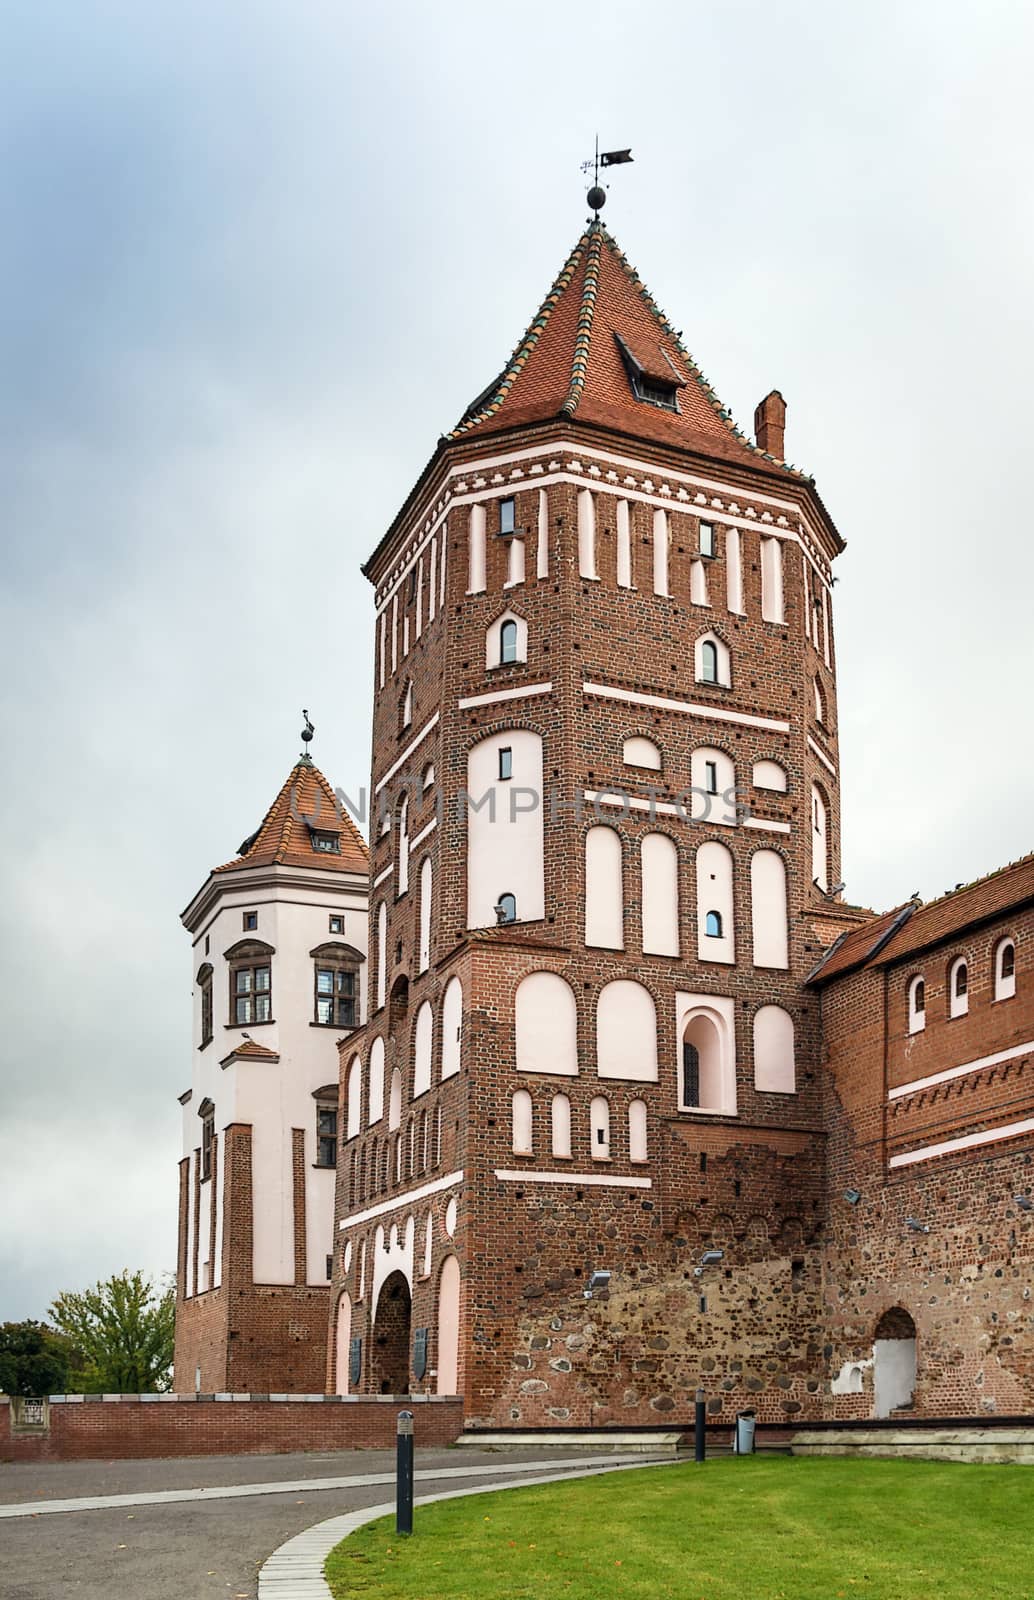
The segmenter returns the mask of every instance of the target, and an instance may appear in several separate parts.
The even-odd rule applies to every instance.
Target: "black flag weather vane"
[[[599,140],[597,135],[595,146],[595,154],[593,158],[582,163],[581,169],[584,174],[593,173],[593,183],[587,194],[587,199],[596,219],[606,201],[607,193],[606,187],[600,185],[599,179],[600,169],[633,162],[633,157],[630,148],[603,152],[599,151]]]

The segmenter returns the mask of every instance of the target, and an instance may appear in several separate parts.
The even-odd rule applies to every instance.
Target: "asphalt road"
[[[392,1499],[392,1488],[376,1484],[349,1489],[71,1512],[0,1521],[0,1600],[188,1600],[255,1600],[259,1567],[284,1540],[330,1516]],[[83,1462],[40,1465],[0,1465],[0,1504],[209,1486],[379,1474],[394,1470],[394,1452],[367,1451],[324,1454],[103,1463]],[[520,1461],[541,1461],[543,1474],[553,1470],[546,1453],[533,1450],[500,1452],[461,1450],[417,1452],[417,1494],[494,1482],[499,1474],[435,1481],[441,1468],[515,1465]],[[556,1451],[566,1459],[599,1452]]]

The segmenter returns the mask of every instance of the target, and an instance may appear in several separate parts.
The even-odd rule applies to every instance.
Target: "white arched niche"
[[[463,993],[460,978],[452,977],[446,987],[442,1005],[441,1079],[444,1080],[458,1073],[461,1065],[461,1042],[463,1007]]]
[[[383,1116],[385,1055],[384,1039],[379,1037],[374,1040],[370,1050],[369,1065],[369,1121],[372,1126]]]
[[[603,987],[597,1003],[596,1032],[598,1075],[603,1078],[655,1082],[658,1076],[657,1031],[656,1009],[652,993],[641,984],[630,979],[617,979]]]
[[[584,934],[586,946],[621,950],[624,944],[623,931],[624,907],[622,842],[619,834],[612,827],[597,825],[588,830],[585,837],[585,891],[584,896],[585,918]]]
[[[414,1032],[413,1098],[415,1099],[431,1088],[432,1075],[433,1010],[429,1002],[425,1001],[419,1006]]]
[[[765,1005],[756,1012],[753,1025],[754,1061],[754,1085],[759,1092],[790,1094],[796,1091],[794,1023],[790,1014],[777,1005]]]
[[[691,758],[692,819],[712,825],[736,827],[738,821],[736,806],[736,776],[734,762],[726,753],[714,747],[700,746],[693,750]]]
[[[540,921],[544,916],[542,737],[524,729],[506,729],[478,742],[467,754],[467,926],[471,928],[497,927],[496,908],[504,894],[514,895],[516,922]],[[510,781],[499,783],[500,750],[510,750]]]
[[[776,851],[763,849],[755,852],[751,858],[751,904],[753,964],[758,967],[784,969],[788,968],[788,920],[786,867],[782,856]]]
[[[678,956],[680,951],[679,932],[679,885],[678,852],[674,841],[665,834],[651,833],[644,836],[641,843],[642,903],[642,933],[644,954]]]
[[[623,761],[624,765],[637,766],[649,770],[661,771],[662,767],[662,754],[660,748],[653,740],[641,735],[634,735],[623,742]]]
[[[516,1066],[518,1071],[575,1076],[578,1070],[577,1051],[577,1013],[575,997],[568,983],[556,973],[538,970],[524,978],[517,988],[515,1003]]]
[[[679,1055],[677,1099],[680,1110],[736,1115],[736,1106],[735,1001],[726,997],[676,992],[676,1036]]]
[[[708,841],[698,848],[696,859],[698,958],[703,961],[733,964],[735,960],[733,861],[731,852],[718,841]]]

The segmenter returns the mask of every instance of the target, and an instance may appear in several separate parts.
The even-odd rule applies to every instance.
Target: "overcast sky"
[[[208,873],[256,825],[296,756],[302,704],[318,724],[314,754],[331,781],[354,793],[368,774],[372,595],[359,570],[445,429],[500,368],[578,234],[586,211],[579,164],[594,144],[632,146],[637,164],[614,173],[606,220],[742,427],[773,385],[788,398],[787,455],[811,473],[848,543],[836,588],[846,881],[850,898],[879,907],[979,876],[1026,851],[1034,776],[1029,720],[1031,542],[1029,509],[1032,221],[1030,71],[1034,13],[1017,3],[755,3],[438,4],[212,0],[8,0],[0,113],[2,586],[3,839],[0,1320],[44,1314],[52,1295],[123,1267],[174,1268],[179,1094],[190,1082],[191,959],[178,914]]]

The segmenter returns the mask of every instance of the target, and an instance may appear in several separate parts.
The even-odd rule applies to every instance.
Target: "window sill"
[[[197,1047],[199,1051],[204,1051],[213,1041],[213,1034],[202,1040]]]
[[[1005,1003],[1016,998],[1015,990],[1011,995],[994,996],[991,1003],[996,1004]]]
[[[679,1114],[685,1116],[725,1117],[734,1119],[738,1119],[738,1112],[722,1108],[712,1108],[679,1106]]]
[[[323,1023],[315,1021],[310,1021],[309,1026],[314,1028],[318,1028],[328,1031],[335,1031],[342,1036],[348,1036],[359,1029],[363,1025],[360,1023],[348,1024]]]
[[[316,1162],[311,1164],[312,1169],[315,1170],[334,1172],[337,1170],[336,1164],[332,1165],[324,1163]]]
[[[229,1030],[247,1030],[259,1027],[272,1026],[276,1024],[276,1018],[271,1018],[260,1022],[256,1021],[248,1022],[230,1022],[224,1025],[224,1029]]]

